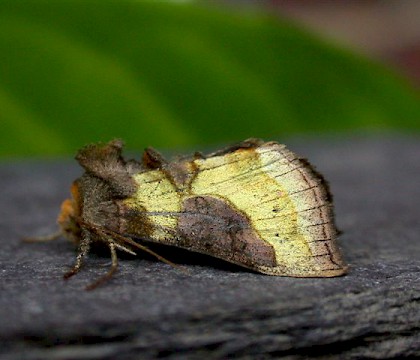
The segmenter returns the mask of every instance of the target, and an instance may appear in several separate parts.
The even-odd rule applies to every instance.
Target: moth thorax
[[[72,197],[63,201],[60,212],[58,216],[57,221],[62,230],[64,235],[70,240],[75,243],[78,243],[80,240],[80,236],[81,230],[79,225],[76,220],[81,214],[81,206],[80,195],[78,186],[76,182],[74,182],[71,187],[71,193]]]

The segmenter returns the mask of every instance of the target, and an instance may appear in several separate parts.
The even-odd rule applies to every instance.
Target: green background
[[[347,51],[330,45],[287,22],[261,13],[235,13],[203,5],[148,2],[68,1],[0,1],[0,156],[56,155],[71,154],[86,143],[122,138],[132,150],[151,145],[160,148],[189,147],[202,148],[209,145],[242,140],[248,137],[274,139],[298,133],[334,133],[339,131],[392,129],[417,132],[420,127],[420,96],[402,79],[385,67]]]

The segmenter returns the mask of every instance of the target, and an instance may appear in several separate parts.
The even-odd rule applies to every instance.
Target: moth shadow
[[[238,273],[254,273],[254,271],[212,256],[200,253],[189,251],[188,250],[172,246],[160,244],[142,242],[142,244],[146,246],[151,250],[169,261],[181,266],[192,267],[196,266],[212,268],[212,269]],[[151,262],[160,263],[162,262],[152,255],[144,251],[138,250],[136,256],[123,252],[118,252],[118,257],[121,261],[128,260],[133,261],[137,259],[143,259]],[[108,248],[100,243],[97,243],[92,249],[92,253],[101,258],[109,258],[110,254]]]

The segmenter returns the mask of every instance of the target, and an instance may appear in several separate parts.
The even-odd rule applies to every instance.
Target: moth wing
[[[187,167],[181,164],[180,169],[195,169],[193,176],[186,176],[187,182],[182,182],[182,189],[174,176],[168,176],[168,170],[159,169],[142,172],[133,176],[137,186],[137,192],[124,202],[127,210],[125,233],[152,241],[172,245],[207,254],[268,274],[303,277],[318,276],[322,277],[342,275],[346,269],[336,243],[337,232],[334,223],[331,198],[325,181],[306,160],[301,159],[282,145],[275,143],[267,143],[259,145],[237,148],[205,158],[190,160]]]
[[[229,226],[224,221],[225,237],[211,238],[205,246],[198,242],[196,251],[209,253],[205,248],[212,241],[219,241],[226,250],[218,254],[211,254],[267,274],[303,277],[324,277],[341,275],[347,271],[336,243],[337,231],[334,224],[331,196],[326,183],[322,176],[305,160],[299,158],[283,145],[271,142],[254,148],[241,149],[219,156],[195,160],[198,172],[191,185],[192,198],[217,199],[243,217],[245,221],[234,220],[231,215]],[[210,216],[216,218],[214,200]],[[184,211],[192,201],[187,198],[184,202]],[[230,228],[239,229],[234,235],[226,230]],[[193,238],[194,229],[189,223],[190,229],[189,236]],[[247,254],[245,259],[237,253]]]
[[[120,232],[129,235],[151,241],[167,244],[176,244],[177,238],[177,229],[178,219],[181,209],[181,196],[177,189],[164,172],[160,169],[146,171],[133,175],[133,179],[136,184],[136,190],[134,194],[127,199],[123,200],[120,209],[122,221]]]

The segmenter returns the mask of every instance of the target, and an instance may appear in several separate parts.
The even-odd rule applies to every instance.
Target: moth
[[[307,160],[300,158],[280,143],[249,139],[235,145],[206,155],[196,153],[190,157],[168,161],[158,152],[152,148],[146,148],[140,161],[126,160],[122,157],[123,141],[115,140],[105,144],[88,145],[79,151],[76,158],[86,172],[71,185],[71,197],[63,202],[58,218],[60,230],[57,234],[36,240],[51,240],[63,235],[79,247],[74,267],[65,274],[65,279],[79,272],[85,257],[94,243],[103,243],[110,249],[112,264],[108,273],[89,286],[90,290],[110,278],[117,268],[117,250],[136,255],[136,248],[151,253],[163,261],[169,262],[145,246],[147,242],[170,245],[213,256],[263,274],[298,277],[330,277],[343,275],[347,269],[336,242],[337,232],[334,222],[332,198],[325,180]]]

